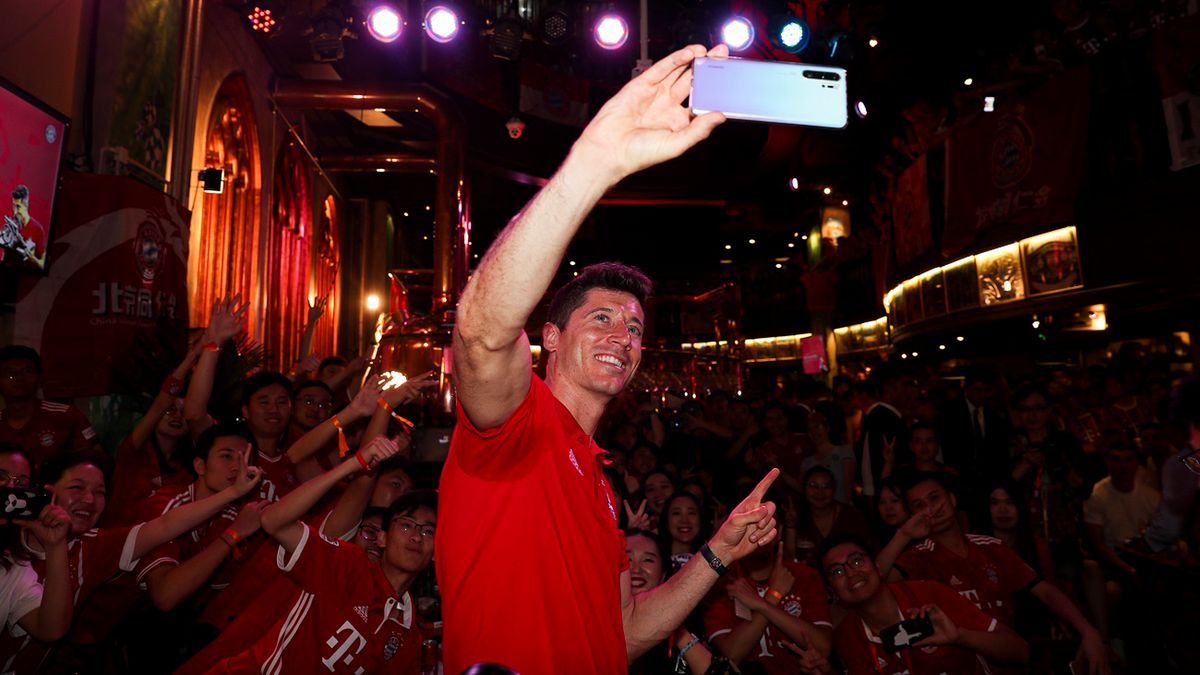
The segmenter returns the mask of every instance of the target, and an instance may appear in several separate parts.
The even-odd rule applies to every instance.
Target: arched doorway
[[[193,326],[207,326],[212,305],[216,299],[241,293],[243,301],[251,302],[251,316],[255,316],[254,306],[256,302],[254,265],[257,259],[259,186],[260,182],[259,149],[252,103],[245,78],[238,73],[226,79],[219,90],[214,103],[205,142],[205,167],[225,169],[225,183],[223,193],[204,193],[200,226],[192,232],[189,261],[190,321]]]

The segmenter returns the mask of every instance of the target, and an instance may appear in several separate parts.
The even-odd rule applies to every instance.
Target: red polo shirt
[[[460,407],[451,446],[441,478],[435,560],[443,599],[445,673],[459,673],[475,662],[499,663],[527,675],[559,673],[627,673],[627,664],[621,612],[620,573],[629,566],[617,523],[617,505],[602,471],[599,449],[541,379],[532,375],[529,393],[514,413],[499,427],[482,431],[473,426]]]

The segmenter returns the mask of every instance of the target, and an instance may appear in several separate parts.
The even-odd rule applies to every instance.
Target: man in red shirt
[[[33,463],[35,472],[48,461],[66,453],[90,451],[94,449],[96,435],[85,415],[73,406],[41,400],[37,395],[42,371],[40,357],[34,349],[21,345],[10,345],[0,349],[0,394],[6,406],[0,410],[0,441],[18,445],[26,452]]]
[[[795,656],[781,641],[787,640],[805,650],[814,649],[824,657],[830,655],[832,624],[823,583],[819,573],[806,565],[784,560],[782,544],[773,551],[768,548],[759,549],[738,563],[733,577],[721,592],[712,594],[704,616],[705,630],[714,649],[736,663],[755,662],[761,664],[768,674],[794,673],[799,664]]]
[[[436,560],[443,597],[445,671],[457,674],[476,662],[494,662],[524,673],[626,673],[628,661],[672,634],[729,564],[775,539],[774,505],[760,501],[778,472],[773,470],[695,557],[667,582],[634,598],[612,491],[601,469],[602,451],[591,438],[609,401],[625,388],[639,366],[645,320],[642,307],[650,282],[639,270],[612,263],[589,266],[555,295],[541,338],[549,355],[545,381],[533,375],[525,324],[547,290],[580,223],[606,190],[630,174],[679,155],[708,135],[724,117],[713,113],[694,118],[681,105],[690,88],[690,63],[709,52],[697,44],[670,55],[625,86],[601,109],[577,141],[559,171],[498,237],[467,285],[457,311],[453,340],[453,371],[458,399],[457,424],[441,479],[442,502]],[[727,48],[718,45],[711,55],[724,58]]]
[[[41,268],[45,267],[47,240],[47,230],[45,226],[31,216],[29,212],[29,191],[26,185],[18,185],[11,194],[13,215],[5,220],[14,220],[19,228],[19,233],[24,245],[19,251],[24,258]],[[4,259],[5,250],[0,249],[0,260]]]
[[[433,538],[438,519],[436,494],[429,491],[411,492],[393,502],[376,542],[384,550],[379,564],[372,561],[361,547],[327,538],[298,519],[340,481],[399,452],[397,444],[381,436],[331,470],[302,485],[264,512],[261,526],[279,543],[277,566],[303,590],[290,610],[246,651],[217,663],[209,673],[301,673],[324,672],[354,674],[388,672],[410,673],[419,671],[422,637],[416,622],[416,607],[408,589],[433,555]]]
[[[819,554],[821,572],[839,600],[850,610],[834,633],[835,650],[851,675],[981,675],[987,671],[980,657],[1008,664],[1028,661],[1028,645],[1010,629],[997,622],[947,587],[937,582],[897,582],[885,584],[872,561],[870,547],[852,534],[834,534],[822,544]],[[903,620],[916,617],[929,618],[934,628],[934,634],[896,651],[885,649],[878,634]],[[806,654],[808,672],[832,673],[829,664],[811,654]]]
[[[1065,595],[1053,585],[1044,580],[1013,551],[996,538],[963,533],[957,513],[957,502],[943,473],[926,473],[915,476],[904,491],[910,513],[921,516],[918,537],[928,535],[922,542],[905,550],[911,540],[904,528],[900,528],[892,541],[878,557],[879,571],[886,576],[894,565],[906,578],[935,580],[947,585],[1006,626],[1014,627],[1013,595],[1026,590],[1081,634],[1080,655],[1087,663],[1091,675],[1108,672],[1107,652],[1100,634]]]

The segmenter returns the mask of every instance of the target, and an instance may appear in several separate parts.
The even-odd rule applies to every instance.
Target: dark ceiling
[[[801,297],[799,280],[806,264],[794,233],[814,226],[822,204],[849,201],[856,232],[869,231],[872,215],[868,197],[880,187],[879,163],[886,162],[905,131],[904,110],[920,102],[948,102],[962,89],[965,76],[984,81],[999,65],[1019,56],[1037,30],[1062,31],[1049,0],[811,1],[807,3],[670,1],[652,0],[650,4],[649,54],[656,59],[676,47],[684,27],[717,26],[734,11],[760,15],[785,9],[807,16],[815,37],[799,60],[847,67],[852,100],[865,100],[871,113],[865,120],[851,114],[848,128],[837,131],[730,122],[685,157],[630,178],[613,192],[615,199],[596,208],[567,257],[583,264],[603,259],[619,259],[645,267],[666,291],[695,293],[726,280],[753,277],[765,288],[791,289],[790,301]],[[451,43],[439,46],[422,35],[416,2],[397,3],[409,21],[400,39],[387,45],[374,40],[359,26],[357,39],[345,39],[345,57],[328,67],[314,64],[307,33],[325,0],[292,0],[280,33],[259,42],[280,76],[357,81],[430,82],[453,95],[466,117],[473,251],[480,253],[562,159],[579,129],[523,114],[526,130],[520,140],[509,139],[504,123],[514,112],[520,65],[490,57],[486,33],[498,18],[519,9],[527,22],[521,58],[586,81],[591,113],[628,78],[638,52],[637,2],[458,2],[465,23],[463,33]],[[415,114],[388,113],[398,127],[369,126],[344,112],[288,113],[303,128],[315,155],[393,152],[430,153],[435,136],[431,124]],[[390,199],[399,224],[398,265],[428,267],[432,253],[431,179],[414,175],[358,173],[341,185],[344,195]],[[598,50],[584,30],[589,13],[609,4],[628,17],[635,33],[621,51]],[[576,38],[562,48],[549,48],[539,41],[538,17],[553,4],[575,14]],[[764,292],[769,299],[762,330],[804,329],[804,311],[778,312],[780,293]],[[751,58],[775,57],[761,32]],[[349,15],[371,3],[342,2]],[[874,312],[869,291],[859,312]],[[798,178],[799,190],[788,187],[792,177]]]

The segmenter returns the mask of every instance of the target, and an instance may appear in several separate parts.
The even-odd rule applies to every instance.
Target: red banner
[[[979,232],[995,224],[1031,224],[1054,225],[1069,224],[1073,219],[1073,207],[1080,181],[1086,138],[1089,74],[1085,67],[1062,74],[1027,95],[996,93],[996,112],[981,113],[955,130],[946,143],[945,231],[941,246],[943,255],[952,255],[970,244]]]
[[[187,329],[187,257],[189,212],[173,199],[131,178],[67,172],[63,178],[55,240],[50,247],[54,262],[47,277],[24,277],[17,297],[15,342],[39,349],[44,366],[43,387],[47,398],[71,398],[106,394],[113,390],[113,366],[128,358],[140,335],[153,337],[158,323],[163,320],[182,341]]]
[[[893,235],[895,246],[897,264],[904,265],[929,250],[933,244],[928,185],[926,155],[921,155],[914,164],[898,177],[895,197],[893,201]]]

